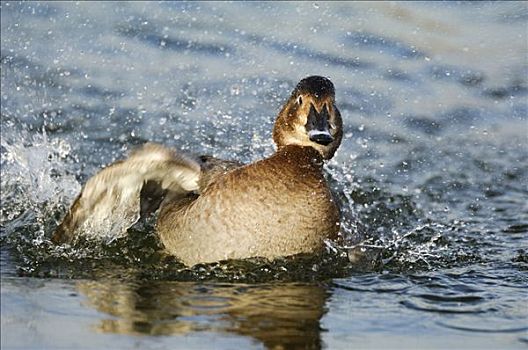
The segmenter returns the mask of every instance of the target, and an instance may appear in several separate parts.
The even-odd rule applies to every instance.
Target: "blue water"
[[[1,260],[1,348],[136,348],[140,349],[265,348],[351,349],[408,348],[526,348],[528,341],[528,7],[527,2],[241,2],[143,3],[99,2],[1,2]],[[125,156],[133,146],[154,140],[191,154],[206,154],[249,162],[272,154],[271,128],[276,114],[296,83],[303,77],[315,74],[327,76],[336,84],[336,100],[344,119],[345,137],[337,154],[326,166],[327,177],[343,211],[343,235],[348,245],[362,242],[366,260],[353,264],[341,255],[345,248],[330,249],[324,257],[270,262],[259,260],[225,262],[188,268],[161,253],[150,223],[135,229],[128,238],[104,246],[54,247],[48,238],[84,182],[101,167]]]

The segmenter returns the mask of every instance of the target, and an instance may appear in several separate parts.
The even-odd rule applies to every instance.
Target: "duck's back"
[[[321,172],[321,163],[318,154],[310,148],[293,146],[284,148],[269,158],[231,171],[211,182],[198,197],[190,197],[185,201],[169,202],[163,205],[158,220],[157,229],[166,248],[188,265],[204,262],[260,256],[272,259],[277,257],[306,252],[313,252],[322,248],[324,239],[334,236],[338,232],[339,213]]]

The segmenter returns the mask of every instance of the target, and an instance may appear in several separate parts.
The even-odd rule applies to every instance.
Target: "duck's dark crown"
[[[309,77],[302,79],[297,85],[294,91],[294,94],[309,94],[317,96],[315,97],[331,96],[335,96],[335,91],[333,83],[327,78],[320,76],[309,76]]]

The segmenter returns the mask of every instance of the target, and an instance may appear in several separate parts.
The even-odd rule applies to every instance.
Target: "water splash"
[[[1,200],[3,204],[0,213],[0,223],[3,235],[32,225],[36,230],[31,236],[37,243],[45,239],[46,228],[55,224],[58,215],[64,214],[66,208],[80,190],[80,185],[69,167],[73,160],[70,154],[71,147],[67,142],[59,138],[49,138],[44,129],[41,133],[31,134],[25,130],[17,133],[11,132],[10,138],[2,137],[1,146]]]
[[[81,188],[72,170],[76,162],[70,153],[70,144],[59,138],[51,138],[44,132],[30,135],[21,131],[19,138],[27,141],[2,140],[2,201],[9,204],[3,207],[1,212],[2,240],[15,247],[22,259],[19,269],[21,275],[79,278],[86,277],[86,266],[93,266],[88,274],[92,277],[105,273],[109,266],[135,274],[174,280],[196,280],[207,279],[247,281],[269,280],[279,277],[286,280],[311,280],[346,275],[347,271],[369,270],[431,270],[447,264],[454,265],[459,257],[467,255],[465,251],[453,251],[450,231],[463,229],[460,223],[453,226],[431,220],[420,211],[410,195],[391,194],[372,178],[357,178],[349,165],[337,165],[333,163],[328,167],[327,178],[342,209],[341,235],[339,243],[328,242],[327,252],[321,257],[308,258],[298,257],[278,260],[272,263],[257,258],[244,261],[229,261],[186,268],[171,257],[164,255],[162,246],[154,232],[153,222],[142,222],[130,231],[128,236],[108,242],[81,241],[74,246],[55,246],[47,239]],[[249,153],[262,153],[258,146],[256,151]]]

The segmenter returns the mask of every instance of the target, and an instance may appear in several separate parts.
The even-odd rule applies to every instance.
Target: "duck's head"
[[[319,76],[311,76],[301,80],[295,88],[287,102],[280,112],[276,120],[273,131],[273,139],[278,148],[290,145],[310,146],[316,149],[324,159],[331,159],[341,142],[343,132],[341,115],[335,104],[335,92],[333,84],[329,79]]]

